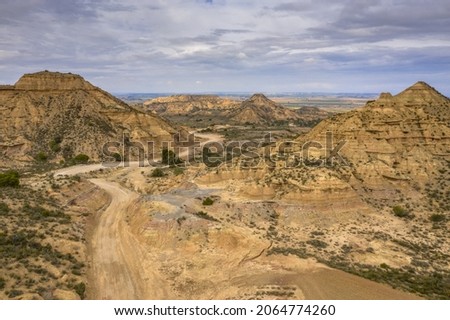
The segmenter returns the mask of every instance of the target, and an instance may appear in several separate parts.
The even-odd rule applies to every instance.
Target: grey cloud
[[[408,1],[337,1],[325,0],[286,1],[276,4],[270,0],[247,1],[229,0],[212,1],[198,0],[147,1],[91,0],[60,1],[54,0],[29,0],[19,1],[3,0],[0,6],[0,64],[2,68],[0,82],[15,78],[18,72],[45,69],[77,72],[94,77],[107,89],[119,91],[131,91],[139,84],[139,90],[163,90],[166,83],[175,83],[181,92],[199,80],[205,84],[217,86],[217,91],[249,85],[300,90],[297,84],[307,85],[305,81],[295,81],[297,75],[319,82],[324,79],[332,80],[344,78],[362,87],[363,74],[370,74],[367,81],[379,81],[384,74],[396,79],[418,73],[428,75],[442,81],[450,81],[450,70],[448,53],[450,49],[449,21],[450,3],[442,0],[414,2]],[[337,88],[346,82],[338,81]],[[124,79],[119,81],[107,79]]]

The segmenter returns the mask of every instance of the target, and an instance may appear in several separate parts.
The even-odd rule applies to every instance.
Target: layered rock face
[[[133,141],[138,141],[146,145],[148,141],[154,141],[157,147],[161,140],[171,140],[172,135],[179,131],[176,127],[165,121],[156,115],[142,112],[135,109],[104,91],[94,86],[77,75],[52,72],[41,72],[25,75],[13,86],[3,86],[0,90],[0,146],[1,162],[5,164],[18,161],[30,161],[38,152],[43,152],[51,158],[58,159],[68,158],[81,153],[87,154],[91,159],[98,160],[103,158],[103,147],[106,142],[122,142],[124,133]]]
[[[364,108],[335,116],[323,121],[304,137],[300,137],[297,142],[298,148],[311,141],[320,143],[323,148],[311,148],[309,152],[311,156],[317,159],[326,157],[327,137],[332,137],[333,148],[341,141],[346,142],[339,152],[345,160],[352,173],[350,183],[355,190],[366,190],[374,199],[389,201],[393,199],[426,199],[425,186],[443,180],[448,180],[447,164],[450,159],[450,100],[425,83],[419,82],[394,96],[388,93],[381,94],[379,99],[368,102]]]

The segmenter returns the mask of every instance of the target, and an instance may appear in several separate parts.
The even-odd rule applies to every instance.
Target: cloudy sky
[[[46,70],[78,73],[94,84],[112,92],[267,92],[371,92],[390,91],[395,93],[419,80],[423,80],[450,96],[450,0],[279,0],[126,0],[0,0],[0,83],[13,83],[24,73]]]

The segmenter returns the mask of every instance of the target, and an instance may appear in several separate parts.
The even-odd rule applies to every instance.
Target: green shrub
[[[24,213],[28,214],[32,220],[48,220],[52,218],[56,218],[61,219],[65,221],[70,221],[71,217],[63,212],[61,211],[53,210],[49,210],[40,206],[31,206],[27,204],[25,204],[22,209]]]
[[[209,197],[207,197],[207,198],[203,200],[202,204],[205,206],[208,206],[213,205],[214,201]]]
[[[152,171],[151,176],[152,177],[163,177],[165,175],[162,169],[158,168],[156,168]]]
[[[49,143],[49,145],[51,150],[55,153],[57,153],[61,151],[61,145],[60,147],[61,139],[55,139],[53,140]]]
[[[443,214],[432,214],[429,219],[431,220],[429,221],[436,222],[442,222],[446,220],[446,216]]]
[[[89,156],[88,156],[85,154],[79,154],[73,158],[73,161],[77,164],[86,164],[89,160]]]
[[[44,162],[48,160],[48,155],[42,151],[38,153],[35,157],[36,160],[40,162]]]
[[[184,173],[184,169],[179,167],[175,167],[173,170],[174,175],[176,176],[180,175]]]
[[[401,218],[409,217],[410,216],[408,211],[404,208],[398,205],[396,206],[394,206],[392,210],[393,210],[394,215]]]
[[[4,173],[0,173],[0,187],[18,187],[20,183],[19,177],[20,177],[18,172],[13,170],[9,170]]]
[[[116,162],[121,162],[122,160],[122,156],[118,153],[117,152],[112,155],[112,156]]]
[[[6,284],[6,280],[2,277],[0,277],[0,290],[3,290],[5,288]]]

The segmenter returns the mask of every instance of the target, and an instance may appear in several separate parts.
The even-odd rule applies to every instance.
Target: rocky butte
[[[156,115],[138,110],[130,106],[75,74],[44,71],[32,74],[26,74],[13,86],[0,86],[0,151],[1,157],[0,164],[22,161],[31,161],[37,154],[42,153],[55,160],[68,159],[78,154],[85,154],[95,161],[103,157],[102,146],[109,141],[123,141],[123,134],[129,135],[130,140],[144,142],[151,141],[158,142],[164,140],[170,140],[172,135],[178,131],[177,127]]]

